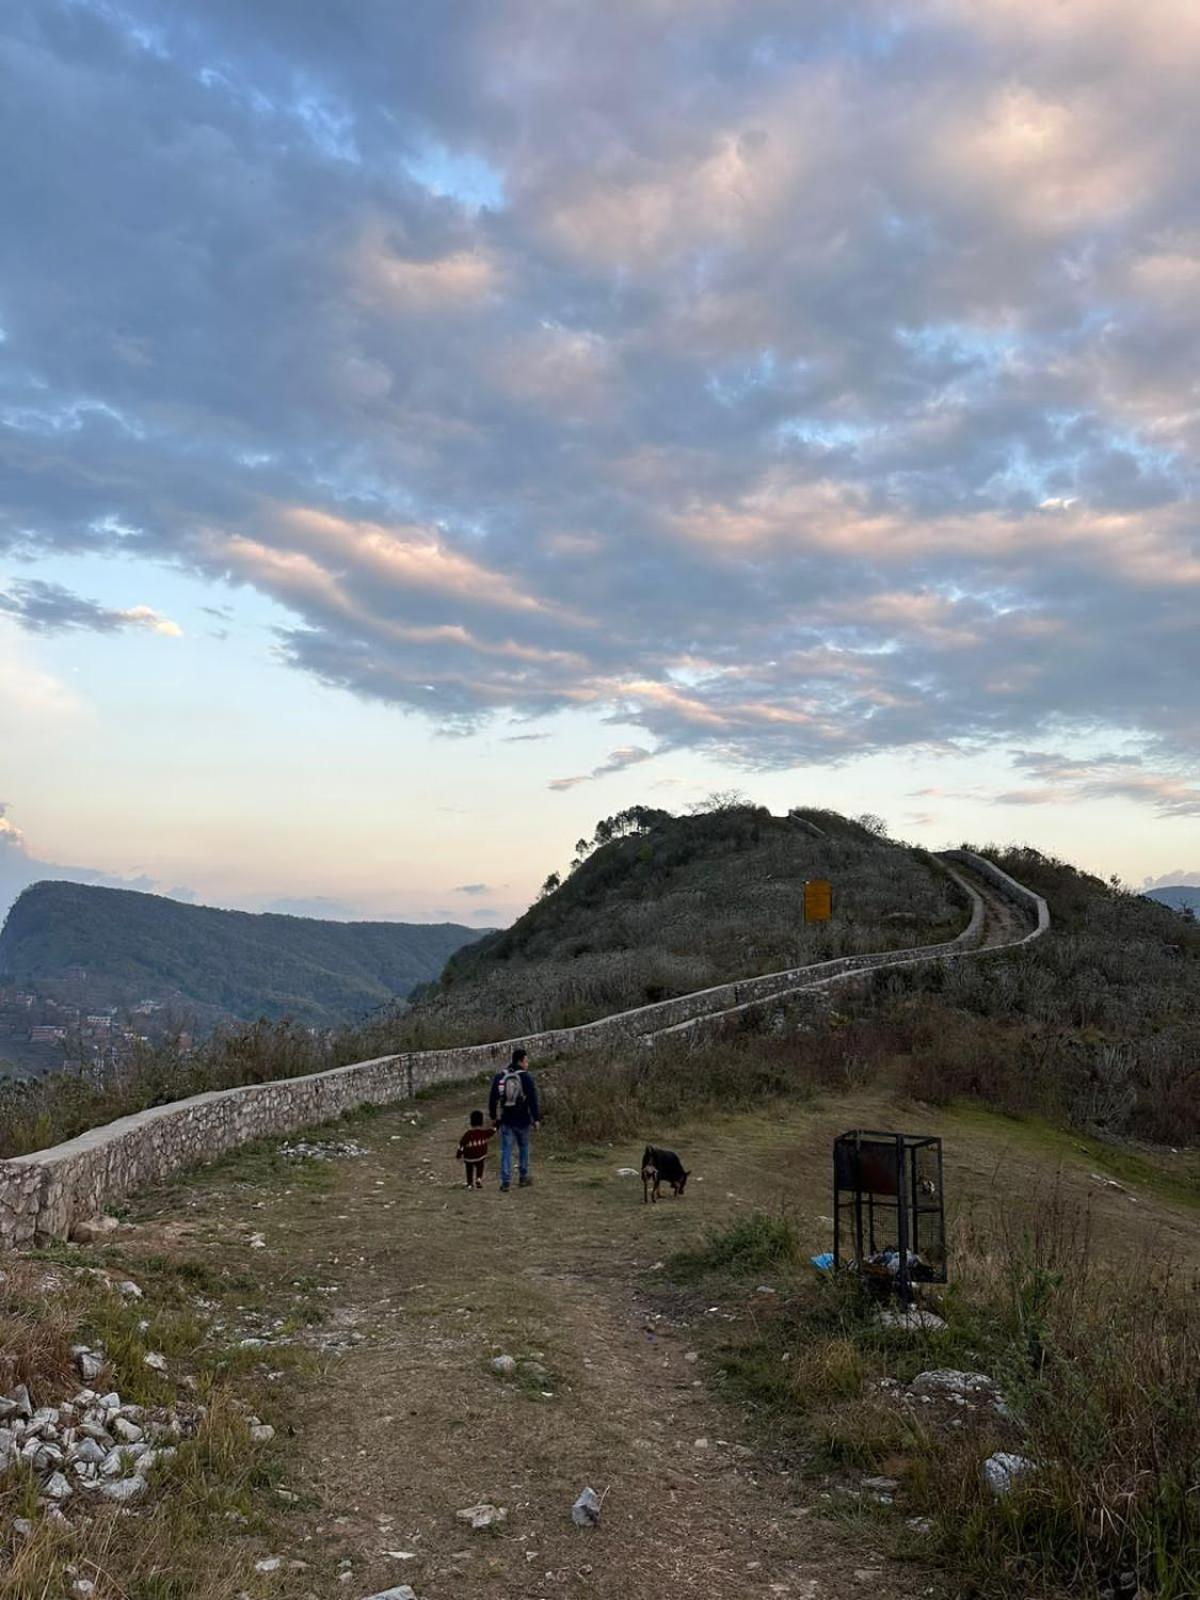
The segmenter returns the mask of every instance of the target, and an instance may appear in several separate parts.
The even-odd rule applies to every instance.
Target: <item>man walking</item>
[[[499,1125],[501,1134],[500,1189],[506,1193],[511,1187],[513,1142],[517,1144],[519,1165],[519,1185],[526,1188],[533,1181],[529,1171],[530,1151],[530,1130],[540,1128],[540,1111],[536,1084],[527,1067],[528,1055],[524,1049],[515,1048],[509,1066],[494,1076],[490,1091],[488,1107],[491,1120]]]

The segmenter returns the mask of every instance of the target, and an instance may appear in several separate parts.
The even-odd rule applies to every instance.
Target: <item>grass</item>
[[[1030,1594],[1097,1597],[1121,1592],[1122,1574],[1134,1574],[1143,1594],[1186,1600],[1200,1592],[1200,1325],[1195,1310],[1199,1285],[1152,1266],[1115,1273],[1096,1257],[1086,1220],[1060,1198],[1050,1197],[1033,1222],[1018,1224],[1009,1214],[965,1226],[958,1243],[959,1283],[938,1298],[946,1330],[912,1336],[881,1327],[877,1302],[851,1278],[829,1279],[801,1266],[786,1222],[757,1213],[668,1264],[676,1282],[702,1285],[704,1294],[742,1305],[739,1321],[714,1352],[719,1383],[746,1409],[772,1446],[812,1472],[886,1473],[902,1482],[900,1512],[932,1519],[931,1547],[955,1574],[959,1594],[1001,1600]],[[948,1419],[898,1402],[896,1388],[927,1368],[984,1371],[998,1382],[1008,1412],[967,1408]],[[998,1448],[1017,1452],[1037,1465],[1008,1497],[996,1498],[981,1480],[980,1462]],[[773,1274],[776,1297],[746,1296],[745,1281]]]
[[[115,1243],[87,1251],[63,1244],[6,1259],[0,1278],[0,1393],[23,1381],[29,1385],[34,1405],[53,1404],[80,1388],[70,1346],[104,1347],[105,1366],[94,1387],[118,1390],[124,1402],[200,1415],[195,1435],[180,1442],[177,1455],[151,1469],[149,1491],[132,1516],[104,1501],[70,1501],[66,1528],[44,1514],[37,1481],[22,1464],[0,1477],[0,1600],[29,1600],[70,1595],[72,1574],[94,1581],[97,1600],[227,1600],[298,1592],[253,1572],[254,1541],[269,1536],[289,1509],[277,1492],[285,1465],[278,1443],[252,1440],[246,1418],[255,1413],[287,1435],[295,1379],[305,1375],[316,1359],[300,1345],[273,1344],[269,1360],[277,1381],[265,1380],[261,1350],[240,1348],[241,1325],[248,1310],[282,1311],[281,1332],[324,1313],[315,1296],[296,1295],[251,1276],[234,1260],[129,1252]],[[129,1278],[143,1290],[142,1298],[124,1297],[114,1284]],[[144,1357],[153,1350],[167,1357],[166,1374],[147,1366]],[[33,1532],[23,1539],[11,1531],[15,1517],[28,1517]]]
[[[556,1149],[573,1151],[604,1146],[627,1137],[664,1140],[668,1130],[705,1115],[763,1111],[778,1103],[810,1100],[819,1090],[845,1088],[870,1075],[888,1056],[895,1043],[886,1027],[849,1023],[827,1033],[772,1035],[731,1024],[720,1037],[664,1042],[651,1049],[633,1043],[621,1050],[599,1051],[564,1060],[539,1080],[548,1138]]]
[[[734,1277],[760,1276],[796,1265],[799,1258],[799,1243],[794,1229],[786,1217],[775,1218],[756,1212],[724,1231],[711,1233],[705,1244],[697,1250],[678,1253],[671,1261],[672,1274],[679,1282],[697,1282],[709,1273],[723,1271]]]
[[[126,1516],[104,1507],[66,1529],[37,1515],[36,1482],[20,1473],[5,1476],[0,1516],[7,1526],[15,1514],[36,1518],[31,1536],[12,1545],[10,1562],[0,1569],[0,1598],[20,1600],[71,1594],[67,1579],[72,1571],[91,1578],[102,1600],[227,1600],[249,1589],[246,1551],[228,1538],[232,1525],[245,1531],[266,1526],[274,1488],[283,1470],[277,1455],[251,1441],[244,1416],[227,1391],[215,1391],[195,1437],[181,1444],[174,1459],[152,1468],[150,1498],[136,1516]]]

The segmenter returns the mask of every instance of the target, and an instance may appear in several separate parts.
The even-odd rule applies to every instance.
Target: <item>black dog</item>
[[[677,1197],[684,1193],[689,1173],[683,1166],[677,1153],[648,1145],[643,1154],[641,1175],[643,1183],[644,1202],[657,1202],[660,1184],[666,1181]]]

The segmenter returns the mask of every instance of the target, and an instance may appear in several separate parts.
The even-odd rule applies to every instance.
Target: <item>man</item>
[[[513,1142],[517,1144],[519,1163],[519,1186],[528,1187],[533,1181],[529,1171],[531,1129],[540,1129],[540,1111],[536,1084],[527,1067],[528,1055],[524,1049],[518,1048],[513,1050],[509,1066],[494,1076],[489,1095],[488,1109],[491,1120],[499,1125],[501,1134],[500,1189],[506,1193],[511,1187]]]

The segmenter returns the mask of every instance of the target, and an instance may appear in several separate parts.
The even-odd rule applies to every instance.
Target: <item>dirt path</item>
[[[335,1241],[320,1270],[343,1276],[339,1310],[367,1336],[313,1396],[305,1437],[304,1482],[326,1506],[345,1506],[350,1521],[311,1529],[345,1543],[364,1594],[404,1579],[426,1600],[441,1597],[642,1596],[688,1595],[899,1596],[921,1593],[911,1569],[891,1569],[877,1551],[819,1516],[794,1484],[758,1467],[734,1415],[713,1398],[683,1329],[655,1317],[637,1291],[641,1275],[728,1201],[714,1189],[681,1205],[644,1208],[636,1181],[615,1179],[615,1161],[542,1162],[533,1188],[504,1195],[447,1188],[447,1163],[462,1117],[436,1117],[410,1139],[386,1140],[337,1200],[340,1239],[354,1241],[352,1260]],[[601,1525],[581,1533],[569,1520],[570,1503],[586,1484],[605,1496]],[[454,1513],[481,1501],[504,1506],[509,1516],[499,1533],[472,1532]],[[491,1372],[490,1359],[501,1352],[538,1361],[549,1376],[502,1381]],[[291,1255],[315,1243],[302,1227],[280,1241]],[[387,1549],[414,1552],[415,1561],[386,1556]]]
[[[1066,1140],[1044,1149],[1004,1119],[899,1106],[875,1091],[693,1126],[677,1135],[695,1173],[685,1200],[643,1207],[638,1180],[616,1176],[639,1150],[586,1151],[555,1158],[540,1144],[535,1187],[501,1196],[493,1169],[481,1194],[460,1188],[453,1153],[471,1091],[461,1100],[395,1108],[350,1128],[368,1152],[298,1172],[247,1153],[138,1202],[129,1247],[149,1252],[170,1246],[257,1281],[235,1331],[268,1339],[254,1355],[270,1375],[276,1339],[308,1344],[318,1355],[316,1372],[281,1375],[278,1415],[296,1428],[285,1452],[287,1523],[270,1534],[247,1534],[245,1594],[286,1600],[342,1594],[356,1600],[405,1582],[424,1600],[531,1600],[560,1595],[652,1600],[685,1595],[891,1600],[943,1592],[935,1575],[888,1558],[892,1532],[866,1514],[836,1517],[820,1482],[790,1477],[758,1449],[741,1415],[719,1397],[690,1341],[698,1331],[670,1321],[674,1304],[655,1265],[753,1208],[789,1212],[807,1246],[825,1247],[829,1137],[843,1127],[922,1119],[947,1136],[947,1184],[958,1226],[976,1227],[996,1194],[1061,1195],[1088,1210],[1103,1248],[1142,1250],[1150,1239],[1186,1264],[1200,1259],[1196,1211],[1107,1184],[1089,1171],[1096,1158]],[[578,1531],[570,1522],[570,1504],[586,1484],[605,1497],[600,1527]],[[508,1510],[495,1531],[472,1531],[455,1512],[483,1501]],[[489,1365],[502,1352],[545,1368],[502,1381]],[[253,1558],[274,1554],[305,1565],[255,1579]],[[750,1283],[740,1304],[701,1306],[701,1321],[744,1318]]]

